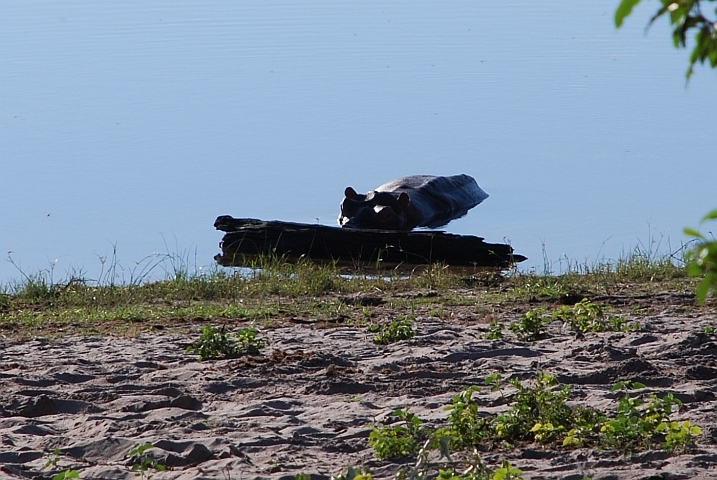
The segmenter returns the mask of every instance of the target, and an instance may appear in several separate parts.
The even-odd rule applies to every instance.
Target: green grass
[[[522,303],[531,300],[560,303],[566,298],[588,298],[592,295],[615,294],[628,289],[643,291],[693,291],[700,279],[688,278],[686,268],[670,258],[650,256],[637,252],[615,262],[586,266],[570,265],[566,272],[558,275],[511,271],[501,274],[494,272],[472,275],[455,273],[438,264],[408,276],[392,272],[381,275],[346,275],[333,265],[316,265],[307,261],[290,264],[279,258],[264,258],[254,268],[235,271],[219,268],[191,273],[184,262],[170,255],[163,259],[169,264],[161,267],[147,265],[129,275],[130,282],[117,283],[117,267],[108,265],[99,281],[90,281],[74,271],[65,279],[57,280],[52,269],[22,275],[22,279],[0,286],[0,329],[12,335],[31,335],[63,327],[94,331],[134,330],[153,327],[158,323],[180,325],[187,322],[213,320],[270,322],[293,317],[338,318],[362,324],[378,309],[392,309],[394,314],[414,315],[418,313],[448,319],[455,308],[468,307],[478,314],[513,302]],[[339,297],[349,294],[366,292],[381,296],[386,301],[382,307],[369,307],[344,303]],[[147,282],[148,272],[164,271],[165,279]]]

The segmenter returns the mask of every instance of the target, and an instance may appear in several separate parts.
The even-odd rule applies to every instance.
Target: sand
[[[537,444],[483,455],[491,466],[505,458],[522,470],[524,479],[648,479],[717,478],[717,337],[704,332],[706,326],[717,326],[715,309],[685,308],[695,300],[666,293],[645,299],[652,305],[650,314],[626,315],[641,324],[640,331],[575,334],[554,321],[544,339],[521,342],[509,333],[503,340],[484,340],[488,317],[472,310],[447,307],[442,318],[419,314],[413,323],[419,334],[412,340],[389,345],[376,345],[365,328],[296,318],[257,328],[271,342],[261,356],[200,362],[184,350],[198,334],[145,333],[135,338],[104,336],[69,336],[55,339],[7,340],[0,342],[0,478],[50,478],[55,473],[70,468],[80,471],[80,478],[137,479],[127,452],[140,442],[153,442],[149,454],[169,468],[163,472],[153,472],[153,479],[195,479],[292,478],[299,473],[311,474],[311,478],[328,478],[349,465],[366,465],[377,478],[391,478],[399,467],[410,464],[376,459],[367,437],[375,422],[383,422],[394,408],[408,407],[429,425],[437,425],[448,415],[444,407],[464,386],[483,384],[486,375],[495,372],[529,378],[545,369],[571,388],[571,398],[605,410],[614,408],[616,396],[609,388],[618,380],[636,379],[646,384],[648,393],[672,393],[684,403],[676,417],[699,425],[703,432],[694,450],[676,455],[657,450],[626,456],[618,452],[592,449],[550,450]],[[45,466],[54,448],[61,452],[56,466]],[[500,320],[518,319],[519,313],[505,312]]]

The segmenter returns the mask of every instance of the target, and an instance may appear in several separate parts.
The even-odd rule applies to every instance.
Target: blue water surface
[[[657,5],[644,1],[617,31],[612,20],[617,1],[566,2],[557,0],[340,2],[324,0],[280,1],[6,1],[0,7],[0,164],[0,283],[43,269],[53,268],[59,277],[79,268],[87,278],[98,278],[114,250],[122,272],[128,273],[152,253],[183,255],[195,267],[211,267],[222,234],[211,226],[218,215],[334,225],[345,186],[364,192],[394,177],[412,174],[471,174],[491,198],[446,228],[454,233],[479,235],[492,242],[510,241],[516,251],[529,257],[523,269],[559,268],[566,258],[581,264],[617,258],[636,247],[668,253],[686,240],[681,231],[717,205],[714,141],[717,74],[700,66],[687,87],[684,76],[689,53],[673,49],[667,21],[659,20],[646,35],[644,27]]]

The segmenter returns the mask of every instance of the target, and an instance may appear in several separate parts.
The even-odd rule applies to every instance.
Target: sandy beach
[[[50,478],[57,472],[75,468],[82,478],[137,479],[128,452],[139,443],[152,442],[151,456],[168,468],[164,472],[152,472],[154,479],[192,479],[293,478],[301,472],[317,479],[331,477],[350,465],[365,465],[376,478],[389,478],[412,461],[396,462],[376,459],[367,437],[375,424],[381,424],[394,409],[408,407],[429,425],[438,425],[448,414],[444,406],[467,385],[482,385],[490,372],[529,380],[543,369],[571,388],[571,398],[606,411],[614,407],[616,396],[609,388],[618,380],[640,380],[651,394],[672,393],[684,403],[676,417],[694,423],[703,430],[694,449],[678,455],[655,449],[627,456],[615,451],[591,449],[551,450],[537,444],[506,451],[485,453],[483,459],[491,466],[505,458],[523,471],[523,479],[704,479],[717,477],[717,339],[708,327],[717,326],[715,309],[694,307],[694,298],[667,293],[631,298],[603,298],[598,300],[631,308],[650,306],[649,313],[626,314],[629,321],[640,321],[640,331],[577,334],[552,321],[545,337],[535,341],[521,341],[509,334],[500,340],[484,339],[488,320],[517,320],[519,312],[476,313],[474,309],[447,306],[443,316],[416,315],[416,338],[389,345],[377,345],[365,327],[296,317],[257,328],[271,342],[258,356],[200,362],[184,350],[197,336],[199,323],[184,333],[151,332],[132,337],[72,335],[53,339],[5,340],[0,345],[0,476],[7,478]],[[45,465],[54,449],[60,449],[54,467]],[[376,310],[377,316],[392,319],[390,308]]]

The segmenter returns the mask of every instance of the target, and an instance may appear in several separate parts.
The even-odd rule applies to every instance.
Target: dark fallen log
[[[341,267],[369,270],[398,268],[402,270],[408,270],[434,263],[442,263],[461,270],[505,269],[527,258],[514,253],[511,245],[486,243],[481,237],[451,234],[439,231],[421,231],[413,232],[347,229],[319,225],[249,219],[239,219],[228,216],[219,216],[214,225],[216,229],[226,232],[220,244],[222,252],[214,258],[222,266],[249,266],[261,256],[275,255],[289,261],[307,258],[319,263],[334,263]]]

